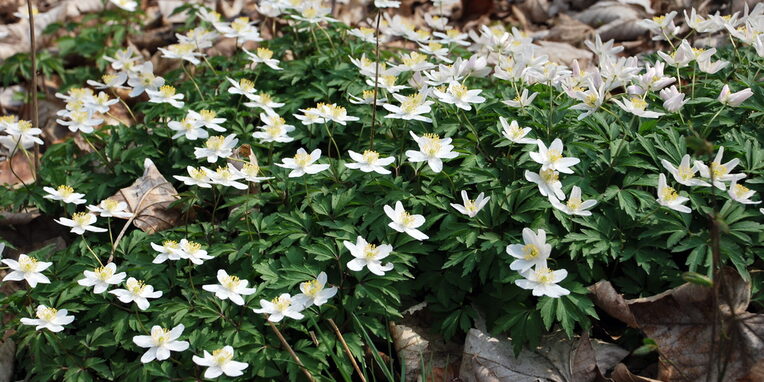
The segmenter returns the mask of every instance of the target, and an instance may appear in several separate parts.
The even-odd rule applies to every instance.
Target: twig
[[[268,323],[279,339],[283,346],[287,349],[291,356],[295,361],[301,369],[308,379],[310,381],[315,381],[314,377],[311,374],[305,367],[301,361],[292,348],[285,339],[277,327],[269,320]]]
[[[343,336],[334,321],[330,318],[328,320],[333,329],[338,337],[344,349],[354,368],[358,374],[362,382],[366,382],[366,380],[350,350]]]
[[[30,42],[32,74],[31,82],[32,104],[33,108],[32,121],[34,127],[39,129],[39,115],[37,95],[37,76],[36,47],[34,24],[34,15],[32,3],[32,0],[27,0],[27,4],[29,19]],[[37,178],[37,170],[39,167],[39,163],[40,151],[39,146],[36,142],[34,145],[34,167],[33,172],[35,181]]]
[[[374,150],[374,137],[376,125],[376,114],[378,94],[379,76],[379,63],[380,59],[379,52],[379,42],[380,24],[382,13],[379,9],[376,22],[375,33],[376,37],[375,41],[376,45],[375,54],[376,58],[375,61],[375,77],[373,98],[373,102],[371,103],[372,109],[372,120],[370,136],[370,150]]]

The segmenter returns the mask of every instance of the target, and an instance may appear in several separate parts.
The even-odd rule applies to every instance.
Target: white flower
[[[503,136],[512,142],[520,144],[536,144],[536,140],[531,138],[525,138],[532,129],[528,127],[520,128],[517,121],[513,120],[509,125],[504,117],[499,118],[501,124],[503,128],[501,132]]]
[[[233,187],[240,190],[244,190],[249,187],[245,184],[237,181],[243,178],[232,164],[228,163],[227,167],[219,167],[214,171],[205,169],[210,180],[210,183],[224,186],[225,187]]]
[[[665,159],[661,160],[663,167],[672,174],[674,178],[678,183],[688,186],[712,186],[708,183],[695,177],[696,172],[700,169],[697,163],[691,166],[691,159],[689,154],[683,155],[683,157],[678,167],[676,167]]]
[[[369,43],[374,44],[376,43],[375,30],[374,28],[362,27],[352,29],[347,33],[358,38],[365,42]]]
[[[238,144],[238,140],[235,134],[231,134],[225,137],[221,136],[213,136],[207,139],[205,143],[205,147],[197,148],[194,149],[194,154],[197,159],[206,158],[209,163],[213,163],[217,162],[219,158],[223,158],[231,156],[233,153],[233,148]]]
[[[277,70],[283,70],[278,66],[279,60],[273,58],[273,51],[269,49],[260,47],[261,48],[257,48],[256,53],[253,53],[245,49],[244,50],[245,53],[254,64],[263,63],[272,69]]]
[[[570,291],[556,284],[567,277],[567,270],[561,270],[553,271],[545,266],[537,269],[530,269],[520,274],[525,278],[514,281],[520,288],[532,290],[533,296],[547,296],[555,298],[570,294]]]
[[[540,152],[534,152],[528,153],[532,160],[542,165],[541,170],[547,170],[549,169],[558,171],[562,173],[572,174],[573,170],[569,168],[581,162],[578,158],[570,157],[563,157],[563,142],[558,138],[552,142],[548,149],[540,139],[536,141]]]
[[[423,114],[430,113],[433,102],[426,99],[426,96],[421,93],[417,93],[409,96],[404,96],[397,94],[393,94],[394,98],[402,104],[399,106],[387,103],[383,104],[383,107],[391,113],[385,116],[385,118],[389,118],[409,120],[417,120],[429,123],[432,123],[431,119],[422,115]]]
[[[195,185],[204,188],[211,188],[211,180],[208,175],[208,172],[203,168],[195,168],[187,165],[187,169],[189,176],[184,176],[174,175],[174,178],[181,181],[185,184],[191,186]]]
[[[511,100],[506,100],[501,102],[507,105],[514,108],[520,108],[525,107],[531,105],[534,100],[538,94],[537,92],[532,93],[529,97],[528,93],[528,89],[523,89],[522,93],[515,98]]]
[[[490,199],[490,197],[485,197],[483,192],[480,193],[474,201],[469,199],[466,191],[462,190],[461,195],[463,201],[463,205],[452,203],[450,205],[461,213],[466,215],[471,218],[475,217],[480,210],[485,206]]]
[[[383,207],[385,213],[392,221],[387,225],[391,228],[399,232],[407,234],[417,240],[425,240],[429,238],[429,236],[416,229],[425,223],[425,218],[421,215],[412,215],[405,211],[401,202],[397,201],[394,209],[387,205]]]
[[[67,309],[58,310],[41,304],[36,309],[36,319],[30,318],[21,318],[20,323],[27,325],[36,325],[36,330],[47,329],[53,332],[59,332],[63,331],[64,325],[68,325],[74,321],[74,316],[69,316]]]
[[[731,93],[729,86],[725,84],[722,89],[718,97],[718,101],[725,105],[736,107],[749,98],[753,95],[752,89],[748,88],[742,90],[734,93]]]
[[[439,60],[448,63],[454,62],[446,56],[450,53],[448,48],[441,44],[437,42],[430,42],[426,45],[420,44],[420,51],[426,54],[434,56]]]
[[[516,244],[511,244],[506,247],[506,252],[510,255],[517,259],[510,264],[510,269],[523,273],[534,267],[538,268],[542,268],[546,267],[547,261],[550,255],[552,248],[550,244],[546,243],[546,234],[544,230],[540,228],[535,234],[530,228],[523,228],[522,235],[524,241],[524,245]]]
[[[356,163],[345,163],[345,167],[353,169],[358,169],[364,172],[376,172],[384,175],[392,173],[383,167],[395,162],[395,158],[392,156],[381,158],[378,152],[371,150],[365,150],[362,155],[351,150],[348,150],[349,155]]]
[[[176,261],[181,259],[181,250],[178,242],[171,240],[163,241],[162,245],[158,245],[154,243],[150,243],[153,249],[159,253],[152,262],[156,264],[162,263],[167,260],[171,260]]]
[[[435,65],[426,61],[428,57],[415,51],[413,51],[408,54],[401,55],[402,64],[397,65],[389,70],[387,73],[397,75],[408,71],[419,72],[431,69],[435,67]]]
[[[325,119],[321,117],[321,114],[318,108],[309,108],[307,109],[298,109],[303,113],[302,115],[298,114],[293,114],[293,116],[302,122],[302,124],[307,126],[312,124],[323,123],[325,122]]]
[[[225,347],[215,350],[211,354],[205,350],[203,353],[204,357],[199,357],[195,355],[192,358],[193,362],[200,366],[205,366],[207,368],[204,374],[204,378],[213,379],[218,377],[223,374],[229,377],[235,377],[243,375],[243,371],[248,367],[247,363],[235,361],[233,360],[234,354],[234,349],[230,346],[225,346]]]
[[[57,123],[68,128],[72,132],[80,131],[83,133],[92,133],[96,127],[103,123],[103,119],[94,118],[91,113],[83,109],[79,110],[74,110],[67,113],[64,116],[69,120],[56,119]]]
[[[604,83],[597,86],[591,81],[589,87],[586,91],[580,90],[575,90],[570,93],[570,96],[575,99],[582,101],[581,103],[571,106],[571,110],[583,110],[584,112],[577,117],[579,121],[589,116],[600,108],[606,97],[606,89]]]
[[[597,201],[592,199],[583,201],[581,197],[581,189],[577,186],[573,186],[572,190],[567,202],[564,204],[555,198],[550,198],[549,200],[552,206],[560,210],[569,215],[590,216],[593,214],[588,210],[597,204]]]
[[[52,262],[43,262],[36,259],[25,254],[21,254],[18,259],[18,261],[10,259],[2,259],[0,261],[9,267],[12,271],[5,276],[2,281],[15,281],[26,280],[29,284],[31,288],[35,288],[38,283],[43,284],[49,284],[50,280],[46,276],[40,273],[52,265]]]
[[[120,8],[126,11],[130,12],[134,12],[136,9],[138,4],[137,1],[133,0],[110,0],[111,3]]]
[[[421,137],[410,131],[410,134],[417,143],[419,147],[419,151],[413,150],[407,150],[405,154],[410,162],[422,162],[426,161],[433,172],[438,173],[442,171],[443,166],[442,159],[449,159],[456,158],[459,154],[453,151],[454,146],[450,144],[452,140],[451,138],[445,138],[441,139],[438,135],[429,133],[421,135]]]
[[[283,158],[282,163],[275,163],[275,165],[283,168],[287,168],[292,170],[288,175],[288,177],[299,177],[308,174],[315,174],[329,168],[330,164],[313,164],[321,157],[321,149],[314,149],[309,155],[304,148],[298,148],[296,155],[292,158]]]
[[[96,216],[91,213],[79,212],[73,214],[71,219],[66,218],[54,219],[57,223],[71,228],[71,232],[82,236],[86,231],[97,232],[106,232],[107,229],[92,226],[97,220]]]
[[[86,203],[86,200],[82,198],[86,194],[75,193],[73,188],[69,186],[65,185],[61,185],[54,189],[50,187],[43,187],[43,190],[49,194],[42,197],[46,199],[59,200],[65,203],[69,203],[77,205]]]
[[[260,113],[260,118],[264,125],[256,127],[262,131],[253,132],[252,136],[264,143],[273,142],[279,142],[284,143],[293,141],[294,139],[287,134],[295,130],[295,126],[286,124],[283,118],[275,114]]]
[[[343,107],[332,104],[333,105],[325,105],[324,110],[324,114],[322,115],[325,119],[333,121],[342,125],[346,125],[346,122],[354,121],[358,121],[360,118],[353,116],[348,116],[345,108]]]
[[[268,314],[268,321],[275,322],[279,322],[285,317],[293,318],[298,320],[303,318],[305,316],[301,312],[304,308],[299,302],[294,300],[288,293],[284,293],[270,301],[260,299],[261,309],[252,309],[256,313]]]
[[[168,127],[172,130],[177,132],[172,137],[172,139],[177,139],[184,136],[189,140],[196,140],[200,138],[205,139],[209,136],[208,132],[202,128],[202,124],[197,120],[187,117],[179,121],[172,121],[168,122]]]
[[[265,93],[258,93],[260,94],[255,94],[250,102],[245,102],[243,106],[254,108],[260,108],[264,110],[268,114],[276,114],[275,109],[284,106],[284,103],[276,102],[269,94]]]
[[[213,111],[207,110],[202,110],[198,112],[189,109],[188,113],[187,118],[198,122],[202,126],[209,129],[219,132],[224,132],[227,130],[219,125],[227,120],[225,118],[221,118],[217,117],[217,113]]]
[[[675,189],[667,185],[665,175],[660,173],[657,194],[658,192],[658,198],[657,200],[659,204],[682,213],[691,213],[692,210],[689,207],[682,205],[690,199],[686,197],[679,196]]]
[[[364,90],[361,97],[356,96],[348,94],[350,103],[357,104],[369,105],[374,103],[374,90]],[[378,106],[382,105],[386,102],[386,98],[385,98],[380,94],[377,95],[376,105]]]
[[[179,244],[179,249],[178,253],[181,258],[188,259],[195,265],[199,265],[203,264],[204,260],[208,260],[214,258],[208,255],[206,250],[202,249],[201,244],[186,239],[182,239]]]
[[[745,204],[758,204],[762,201],[751,201],[750,198],[757,192],[737,183],[737,180],[733,179],[731,182],[728,192],[729,196],[734,200],[740,203]]]
[[[104,74],[101,78],[103,82],[99,82],[94,80],[88,80],[86,81],[88,85],[92,86],[96,89],[107,89],[111,88],[116,89],[127,89],[123,84],[127,81],[128,77],[128,73],[123,71],[115,74]]]
[[[151,61],[146,61],[139,67],[133,75],[132,73],[128,81],[128,85],[134,88],[129,95],[131,97],[136,97],[138,96],[147,90],[155,91],[165,84],[164,78],[157,76],[153,73],[153,65]]]
[[[392,94],[398,93],[400,91],[410,87],[405,85],[396,85],[397,77],[392,74],[388,74],[387,70],[384,75],[380,64],[380,74],[376,85],[380,88],[385,90]],[[374,75],[373,73],[370,78],[366,80],[366,85],[373,87],[375,86]]]
[[[255,94],[256,90],[253,82],[247,79],[240,79],[238,82],[226,76],[226,78],[233,86],[228,89],[229,94],[239,94],[244,96],[251,100],[255,100]]]
[[[719,60],[712,62],[710,58],[706,60],[699,60],[697,61],[699,69],[703,72],[710,74],[714,74],[726,67],[731,63],[723,60]]]
[[[669,88],[662,89],[659,93],[660,97],[664,100],[663,107],[668,111],[673,113],[679,111],[690,99],[684,100],[685,94],[680,92],[679,92],[675,85],[673,85]]]
[[[399,8],[400,4],[400,1],[392,0],[374,0],[374,4],[376,8]]]
[[[449,104],[453,104],[459,108],[468,111],[472,109],[470,103],[478,104],[485,102],[485,98],[478,95],[483,91],[479,89],[470,90],[463,85],[453,81],[449,85],[444,93],[437,89],[433,90],[433,94],[442,102]]]
[[[258,29],[254,25],[254,21],[250,21],[250,17],[238,17],[229,24],[227,23],[213,23],[217,30],[222,33],[227,37],[236,39],[239,45],[240,45],[247,41],[251,41],[258,42],[263,40],[260,36]]]
[[[394,266],[392,263],[382,264],[381,260],[389,256],[393,249],[392,245],[384,244],[378,246],[368,243],[363,237],[358,236],[355,244],[348,241],[343,241],[344,246],[349,250],[354,259],[347,263],[348,269],[355,271],[361,271],[365,266],[375,275],[383,276],[388,271],[393,270]]]
[[[256,289],[254,288],[247,288],[248,281],[239,279],[238,277],[232,275],[228,275],[225,270],[220,269],[217,273],[217,279],[220,284],[215,284],[203,285],[202,288],[206,291],[214,293],[216,297],[222,300],[230,299],[234,303],[241,306],[245,303],[242,295],[246,296],[255,293]]]
[[[120,284],[126,276],[126,272],[115,273],[117,268],[115,263],[110,263],[105,266],[95,268],[93,271],[84,271],[85,278],[78,280],[79,285],[87,287],[94,286],[94,293],[99,294],[104,292],[108,289],[109,285],[113,285]]]
[[[734,180],[739,180],[745,178],[746,174],[732,174],[731,171],[740,163],[739,159],[735,158],[723,164],[721,162],[723,158],[724,149],[721,145],[714,160],[709,166],[700,161],[694,161],[702,177],[710,179],[713,173],[713,185],[722,190],[726,189],[725,183]]]
[[[327,280],[327,276],[325,272],[321,272],[316,279],[301,283],[300,286],[301,293],[293,297],[295,301],[305,307],[309,307],[313,305],[320,306],[327,302],[328,300],[336,295],[338,291],[337,287],[325,288]]]
[[[623,101],[616,99],[612,100],[623,110],[638,116],[645,118],[657,118],[665,114],[664,113],[651,111],[646,110],[648,103],[638,96],[633,96],[629,99],[624,99]]]
[[[259,183],[265,180],[273,179],[273,177],[259,177],[258,174],[261,168],[255,163],[245,163],[240,170],[238,169],[235,170],[237,174],[247,181],[255,183]]]
[[[161,297],[163,293],[162,291],[154,291],[153,286],[145,284],[144,282],[131,277],[126,280],[126,289],[115,289],[108,292],[115,295],[122,302],[128,304],[134,301],[140,310],[146,310],[150,305],[148,299],[151,298],[153,299]]]
[[[201,61],[196,57],[205,56],[200,52],[196,51],[197,47],[196,43],[187,42],[183,43],[178,43],[170,45],[165,48],[159,47],[158,49],[163,53],[162,57],[173,59],[177,59],[189,61],[192,65],[198,65]]]
[[[135,61],[140,59],[133,54],[137,53],[131,48],[130,48],[117,51],[114,58],[104,55],[103,58],[106,61],[110,62],[113,70],[119,71],[123,70],[131,71],[135,64]]]
[[[166,329],[156,325],[151,328],[150,335],[141,335],[133,337],[133,341],[137,346],[148,349],[141,358],[141,363],[148,363],[155,359],[161,361],[169,358],[172,351],[179,352],[189,349],[189,342],[185,341],[178,341],[185,328],[183,324],[180,324],[170,330]]]
[[[525,172],[525,178],[529,181],[536,183],[542,196],[547,196],[549,199],[556,198],[560,200],[564,200],[565,196],[562,190],[562,185],[559,179],[559,174],[556,170],[548,169],[546,170],[541,170],[537,173],[534,173],[527,170]]]
[[[168,103],[174,107],[179,108],[183,107],[184,103],[183,101],[179,101],[184,98],[184,94],[176,94],[176,90],[174,87],[167,85],[163,85],[157,90],[152,90],[147,88],[145,91],[150,96],[149,102],[156,103]]]
[[[119,202],[115,200],[111,199],[105,199],[96,206],[92,205],[86,206],[91,212],[99,214],[102,217],[114,217],[126,219],[131,217],[133,214],[130,212],[126,211],[128,206],[126,202]]]

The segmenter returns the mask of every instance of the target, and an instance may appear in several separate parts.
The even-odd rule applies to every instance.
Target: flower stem
[[[30,45],[32,74],[31,83],[31,96],[33,111],[32,116],[33,128],[39,128],[39,114],[37,94],[37,73],[36,50],[36,46],[34,16],[32,0],[27,0],[27,7],[29,18]],[[35,157],[33,163],[33,170],[34,178],[37,179],[37,170],[39,167],[39,145],[35,142],[34,149]]]
[[[376,44],[375,51],[375,74],[374,85],[373,102],[371,103],[372,109],[372,116],[370,136],[370,150],[374,150],[374,138],[376,127],[376,114],[378,94],[379,76],[379,63],[380,59],[379,48],[379,43],[380,23],[382,14],[380,9],[377,15],[375,31],[375,37],[376,35],[375,44]]]
[[[206,100],[196,81],[193,76],[189,71],[186,66],[184,61],[181,61],[181,65],[188,78],[191,80],[198,93],[203,101],[207,101]]]
[[[306,376],[310,382],[316,381],[311,374],[306,368],[292,348],[285,339],[282,334],[272,321],[268,321],[268,323],[272,329],[279,339],[281,343],[287,350]]]
[[[93,256],[102,268],[104,266],[103,264],[93,250],[89,245],[83,234],[83,236],[82,239],[88,249]]]
[[[328,321],[341,343],[352,365],[358,374],[362,382],[366,382],[366,380],[350,350],[342,334],[333,319],[329,318]]]

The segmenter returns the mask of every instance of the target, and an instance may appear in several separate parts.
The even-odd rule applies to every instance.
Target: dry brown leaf
[[[594,31],[591,27],[565,14],[560,14],[558,18],[555,21],[553,26],[545,37],[546,40],[558,41],[578,45],[584,41],[590,39]]]
[[[29,159],[23,152],[19,151],[12,158],[8,158],[0,163],[0,185],[8,185],[16,188],[21,187],[25,184],[29,185],[35,181],[35,176],[32,170],[33,165],[31,160],[34,156],[34,152],[29,152]]]
[[[636,375],[630,372],[626,366],[622,363],[617,365],[611,375],[611,379],[615,382],[661,382],[661,381]]]
[[[542,337],[540,346],[534,351],[524,351],[516,357],[513,352],[511,339],[495,339],[477,329],[471,329],[467,334],[459,377],[466,382],[512,381],[517,382],[594,382],[600,373],[613,367],[627,355],[627,351],[613,344],[589,339],[587,333],[572,340],[567,338],[561,330]]]
[[[134,213],[133,224],[138,228],[150,234],[176,226],[181,215],[177,210],[168,208],[170,204],[176,201],[179,197],[175,189],[158,170],[152,161],[147,158],[144,163],[144,174],[131,185],[118,191],[110,198],[119,201],[125,201],[128,205],[128,210]]]
[[[539,55],[546,55],[550,61],[565,64],[571,66],[574,60],[578,60],[581,67],[587,67],[593,58],[593,53],[587,50],[576,48],[567,43],[548,41],[538,41],[539,47],[537,51]]]
[[[630,20],[639,20],[643,18],[639,10],[634,7],[620,3],[616,1],[601,1],[596,3],[584,11],[574,16],[577,20],[594,27],[599,27],[619,19]]]
[[[610,282],[602,280],[596,283],[588,288],[592,295],[593,302],[611,316],[618,319],[633,328],[637,328],[638,326],[634,317],[627,303],[622,295],[618,294]]]
[[[654,296],[632,300],[625,300],[613,290],[607,281],[600,282],[592,290],[596,304],[608,313],[615,312],[612,316],[627,322],[624,306],[628,307],[637,325],[647,336],[655,341],[665,361],[661,363],[661,378],[670,381],[692,381],[711,376],[711,380],[733,381],[751,374],[753,366],[764,361],[764,315],[751,313],[746,311],[750,298],[751,286],[741,278],[734,269],[725,268],[723,274],[724,283],[720,283],[720,302],[716,309],[713,304],[713,288],[688,283]],[[716,329],[716,339],[712,338],[714,318],[717,314],[724,324]],[[723,375],[719,375],[716,359],[725,365]],[[712,349],[713,344],[718,344],[717,349]]]
[[[522,12],[525,18],[536,24],[545,23],[552,15],[550,12],[550,0],[526,0],[516,5],[517,9]]]

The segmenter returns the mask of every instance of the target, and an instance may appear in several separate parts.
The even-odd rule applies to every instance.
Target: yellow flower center
[[[274,138],[280,136],[282,132],[282,126],[280,125],[269,125],[267,126],[266,127],[265,132],[269,135]]]
[[[128,291],[135,295],[139,295],[142,294],[145,288],[145,284],[142,280],[129,279],[126,284],[126,287]]]
[[[574,198],[570,198],[566,204],[568,208],[569,208],[574,211],[576,211],[580,209],[582,205],[582,201],[581,198],[576,197]]]
[[[559,179],[559,175],[557,171],[551,169],[547,169],[545,170],[541,170],[539,174],[542,180],[546,183],[550,183],[557,182]]]
[[[633,107],[638,110],[642,111],[646,109],[647,105],[648,105],[646,101],[645,101],[639,97],[632,97],[630,100]]]
[[[160,328],[162,329],[156,331],[152,331],[151,336],[156,346],[163,346],[170,342],[170,330],[164,328]]]
[[[395,85],[397,78],[393,75],[386,75],[382,76],[382,81],[387,87],[391,87]],[[383,71],[382,66],[380,66],[380,71]]]
[[[224,137],[222,136],[214,136],[210,138],[205,142],[205,146],[210,149],[215,150],[220,150],[224,143]]]
[[[280,296],[276,298],[275,298],[271,301],[275,306],[278,311],[282,311],[282,312],[289,308],[291,305],[291,301],[290,299],[285,297]]]
[[[375,31],[375,29],[367,27],[363,27],[359,28],[360,32],[365,35],[372,35]]]
[[[403,57],[402,61],[405,66],[411,67],[416,65],[425,61],[426,58],[427,57],[416,52],[412,52],[408,57]]]
[[[536,245],[530,244],[525,244],[522,249],[523,253],[523,259],[526,260],[532,260],[536,258],[540,255],[540,251],[538,247]]]
[[[464,206],[467,211],[471,212],[475,212],[478,210],[477,206],[474,201],[475,200],[466,200]]]
[[[56,317],[58,311],[54,308],[48,307],[44,307],[46,308],[39,309],[37,310],[36,315],[41,320],[50,322],[51,321]]]
[[[255,90],[253,82],[247,79],[241,79],[239,82],[239,86],[242,91],[247,92],[251,92]]]
[[[441,141],[438,135],[430,133],[427,133],[422,136],[426,140],[422,146],[422,151],[429,156],[433,157],[441,150],[442,146]]]
[[[378,254],[378,249],[376,245],[372,244],[366,244],[366,245],[363,250],[363,254],[367,259],[372,260],[376,258]]]
[[[168,85],[165,85],[161,86],[159,91],[161,96],[167,98],[173,97],[176,93],[176,89],[172,86]]]
[[[363,159],[366,163],[371,164],[375,163],[379,158],[379,153],[375,151],[369,150],[365,150],[363,153]]]
[[[265,60],[271,59],[274,53],[270,49],[264,48],[258,48],[257,51],[257,56],[262,59]]]
[[[105,281],[112,277],[114,275],[114,271],[111,268],[103,266],[104,267],[99,267],[94,269],[94,272],[99,280]]]
[[[232,360],[233,358],[233,354],[225,349],[223,348],[219,348],[221,349],[214,350],[212,353],[212,357],[214,361],[217,365],[222,365]]]
[[[661,15],[663,16],[657,16],[652,18],[652,20],[656,23],[660,24],[664,22],[665,18],[665,15]]]
[[[681,179],[685,180],[689,180],[693,179],[695,175],[695,171],[694,171],[688,166],[680,166],[677,170],[677,174]]]
[[[178,242],[172,240],[168,240],[163,242],[163,247],[164,247],[168,249],[178,249],[179,247],[179,246]]]
[[[546,267],[542,267],[544,268],[538,269],[535,272],[536,278],[538,283],[546,285],[555,283],[554,282],[554,278],[553,271]]]
[[[313,7],[311,7],[306,9],[302,12],[302,16],[308,19],[312,19],[316,17],[318,13],[318,11]]]
[[[247,17],[240,17],[236,19],[231,23],[231,27],[235,32],[240,32],[244,30],[249,27],[249,18]]]
[[[90,222],[92,214],[83,212],[81,212],[73,214],[72,219],[77,225],[81,226],[86,225]]]
[[[549,161],[553,163],[561,159],[562,159],[562,154],[557,150],[548,150],[547,153],[549,160]]]
[[[265,93],[261,93],[259,94],[260,102],[261,104],[266,105],[272,103],[272,99],[270,95]]]
[[[111,74],[106,74],[102,76],[102,81],[103,79],[104,84],[108,84],[117,78],[117,75]]]
[[[196,47],[194,44],[190,43],[178,43],[180,44],[175,44],[171,46],[170,45],[170,50],[180,56],[186,55],[192,52]]]
[[[239,278],[236,276],[229,275],[222,279],[221,285],[225,288],[231,290],[235,290],[241,282]]]
[[[734,188],[733,189],[733,193],[739,198],[740,198],[744,197],[746,193],[747,193],[751,190],[750,189],[740,184],[735,184]]]
[[[432,42],[428,44],[428,47],[430,51],[435,51],[439,50],[443,48],[443,45],[439,43],[433,42]]]
[[[111,199],[107,199],[102,202],[102,204],[103,208],[108,211],[112,211],[116,210],[119,204],[119,202],[115,200]]]
[[[198,181],[205,180],[207,176],[205,171],[201,168],[192,168],[189,170],[189,174],[191,178]]]
[[[30,257],[26,256],[28,257],[21,257],[18,262],[19,262],[19,267],[22,272],[26,273],[35,272],[37,268],[37,265],[38,261],[34,258]]]
[[[74,193],[74,189],[72,187],[65,185],[60,185],[57,189],[58,192],[60,196],[64,197],[68,197]]]
[[[312,159],[311,155],[307,153],[304,153],[300,152],[302,153],[297,153],[294,157],[295,163],[300,167],[305,167],[309,165],[311,163]]]
[[[216,116],[216,112],[208,110],[204,109],[206,110],[201,110],[199,114],[204,121],[209,122],[213,120]]]
[[[201,250],[201,244],[191,241],[190,240],[186,246],[185,251],[190,254],[193,254]],[[223,172],[228,173],[229,177],[230,175],[230,171],[229,173],[227,169],[224,169],[224,171],[220,171],[220,168],[218,168],[218,174],[225,173]]]
[[[301,284],[301,289],[305,290],[305,294],[309,296],[315,297],[323,288],[323,286],[317,281],[319,280],[310,280],[312,281],[305,282]]]
[[[721,164],[716,162],[712,162],[710,166],[710,169],[715,179],[718,179],[728,174],[729,173],[729,169],[725,166]]]
[[[414,223],[414,216],[413,216],[409,213],[405,211],[404,211],[401,216],[401,223],[402,225],[407,227]]]
[[[254,177],[258,175],[259,171],[259,167],[257,164],[247,163],[242,167],[242,172],[249,176],[250,176]]]
[[[463,85],[459,84],[454,85],[450,86],[450,91],[453,96],[460,99],[464,97],[467,94],[468,88]]]
[[[447,31],[446,34],[449,38],[453,38],[457,37],[460,33],[461,32],[457,29],[451,29]]]
[[[596,105],[599,99],[597,95],[592,93],[593,94],[586,95],[584,99],[584,103],[588,106],[592,108],[594,108]]]
[[[374,92],[371,90],[364,90],[362,94],[363,99],[368,100],[373,99],[374,97]]]
[[[674,188],[667,186],[661,191],[661,198],[668,202],[676,200],[678,198],[678,194]]]
[[[196,128],[194,121],[195,123],[195,121],[189,118],[185,118],[181,121],[181,125],[186,131],[190,131]]]

